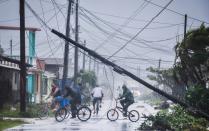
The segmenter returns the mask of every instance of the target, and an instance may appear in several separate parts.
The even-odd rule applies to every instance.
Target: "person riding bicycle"
[[[126,85],[124,85],[122,86],[123,92],[122,96],[119,97],[121,105],[122,105],[124,113],[123,116],[126,117],[127,115],[127,111],[129,106],[134,103],[134,98],[132,92],[128,89]]]
[[[97,85],[96,85],[94,89],[92,90],[91,94],[93,98],[93,104],[94,114],[95,112],[95,105],[97,102],[98,100],[101,104],[102,100],[102,99],[104,95],[101,87]],[[101,108],[101,105],[100,106]]]
[[[82,104],[81,103],[81,90],[80,92],[81,83],[78,83],[78,85],[75,84],[73,87],[65,86],[65,92],[64,97],[68,97],[69,95],[71,103],[71,107],[72,117],[70,118],[76,118],[77,106],[78,105]]]
[[[51,90],[49,96],[45,99],[49,99],[47,98],[52,97],[51,104],[51,109],[52,107],[54,112],[55,111],[57,107],[56,101],[57,102],[55,98],[59,96],[61,96],[61,92],[58,86],[54,84],[54,81],[51,85]]]

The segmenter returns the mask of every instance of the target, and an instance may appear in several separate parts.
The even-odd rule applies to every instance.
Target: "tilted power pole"
[[[103,63],[107,65],[112,67],[114,71],[120,74],[122,74],[126,75],[131,78],[145,86],[150,89],[154,91],[167,98],[175,103],[179,104],[180,105],[185,108],[197,109],[194,111],[201,116],[209,120],[209,115],[202,111],[193,107],[186,103],[167,93],[153,86],[147,82],[138,77],[125,69],[119,66],[107,59],[98,54],[94,51],[87,48],[77,42],[76,42],[71,39],[67,37],[61,33],[53,29],[51,29],[51,32],[64,39],[70,42],[77,47],[85,51],[90,55],[99,60]]]

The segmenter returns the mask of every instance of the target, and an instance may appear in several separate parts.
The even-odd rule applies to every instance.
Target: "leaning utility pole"
[[[175,103],[179,104],[185,108],[194,109],[195,109],[195,113],[197,116],[197,114],[209,120],[209,115],[206,113],[197,108],[191,106],[183,101],[182,101],[175,97],[155,87],[138,77],[127,70],[117,65],[111,61],[105,58],[98,54],[94,51],[87,48],[78,43],[67,37],[61,33],[53,29],[51,29],[51,32],[60,37],[70,42],[74,45],[85,51],[90,55],[99,60],[103,63],[109,66],[111,66],[114,71],[120,74],[126,75],[131,78],[142,84],[148,88],[154,91],[167,98]],[[191,112],[193,111],[189,110],[187,110]]]
[[[77,84],[77,80],[78,70],[78,48],[79,47],[75,46],[75,50],[74,63],[74,85]],[[78,42],[78,32],[79,34],[78,27],[78,0],[76,0],[76,10],[75,25],[75,41]]]
[[[25,56],[25,10],[24,6],[25,4],[25,0],[19,0],[19,5],[20,21],[20,110],[21,112],[25,112],[26,110],[26,98],[25,100],[26,94],[26,73]]]
[[[68,67],[69,51],[69,45],[68,41],[65,40],[65,48],[64,55],[63,72],[62,87],[62,89],[64,89],[66,81],[68,74]],[[72,0],[69,0],[68,3],[67,19],[66,24],[66,36],[70,38],[70,16],[71,12]]]

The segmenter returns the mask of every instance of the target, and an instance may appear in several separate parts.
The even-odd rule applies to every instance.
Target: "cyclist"
[[[68,96],[70,97],[71,107],[72,117],[70,118],[76,118],[77,106],[78,105],[82,104],[81,103],[81,93],[80,91],[81,83],[78,83],[78,85],[74,85],[72,88],[68,86],[65,87],[65,91],[66,91],[64,95],[64,97],[68,97]]]
[[[132,92],[128,89],[126,85],[125,84],[122,86],[123,92],[122,96],[119,97],[121,105],[122,105],[124,113],[123,116],[126,117],[127,117],[127,111],[129,106],[134,103],[134,98]]]
[[[95,112],[95,105],[97,102],[98,100],[100,104],[102,101],[102,99],[104,95],[101,87],[97,85],[96,85],[94,89],[93,89],[91,94],[93,98],[93,104],[94,114]],[[101,108],[101,105],[100,106]]]
[[[52,101],[51,105],[51,109],[52,107],[54,112],[55,111],[58,105],[58,104],[55,103],[57,102],[55,98],[58,96],[61,96],[61,92],[58,86],[54,84],[54,81],[51,85],[51,91],[49,95],[46,99],[48,99],[51,95],[52,98],[51,103]]]

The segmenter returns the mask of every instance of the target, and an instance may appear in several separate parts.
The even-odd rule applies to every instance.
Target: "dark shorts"
[[[95,105],[97,101],[100,101],[101,103],[102,97],[94,97],[93,100],[93,105]]]

